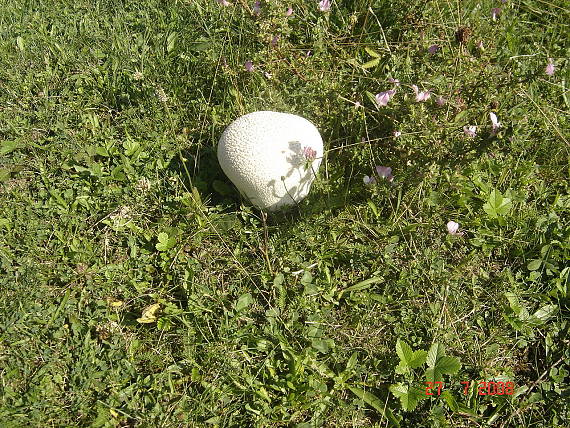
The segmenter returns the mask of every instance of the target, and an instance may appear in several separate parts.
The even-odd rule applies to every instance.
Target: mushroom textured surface
[[[272,211],[297,203],[307,196],[321,162],[323,153],[323,142],[318,130],[311,122],[297,115],[270,111],[258,111],[239,117],[227,127],[220,138],[217,153],[219,162],[224,172],[243,195],[249,199],[251,203],[259,208]]]

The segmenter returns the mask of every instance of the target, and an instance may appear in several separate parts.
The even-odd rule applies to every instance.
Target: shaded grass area
[[[0,419],[5,426],[108,426],[368,426],[372,425],[433,426],[488,424],[499,426],[559,426],[568,420],[568,210],[568,83],[567,7],[561,2],[480,2],[358,1],[334,3],[330,13],[319,12],[316,2],[294,2],[292,17],[285,17],[286,6],[263,1],[257,17],[241,1],[225,8],[216,2],[148,2],[2,2],[0,9],[0,285],[0,371],[3,398]],[[216,162],[215,147],[223,128],[239,115],[256,110],[288,111],[309,118],[322,131],[326,156],[311,195],[295,209],[268,217],[242,203]],[[451,396],[425,397],[426,364],[399,370],[398,339],[417,351],[440,343],[462,366],[443,378]],[[461,381],[513,381],[515,395],[479,396],[475,387],[463,395]],[[377,165],[391,165],[396,180],[366,187],[361,178]],[[402,82],[387,107],[377,107],[373,94],[392,88],[390,77]],[[429,102],[416,103],[410,85],[433,91]],[[498,135],[491,135],[489,112],[496,112],[502,125]],[[510,203],[500,215],[493,214],[497,192]],[[462,236],[449,235],[445,226],[450,219],[459,222]],[[557,64],[553,77],[543,73],[549,57]],[[477,137],[469,139],[462,129],[477,125]],[[502,7],[498,20],[491,20],[491,7]],[[403,398],[389,389],[392,384],[407,391]],[[253,73],[243,69],[246,59],[254,63]],[[433,56],[426,49],[435,43],[439,48]],[[156,315],[147,309],[158,302]]]

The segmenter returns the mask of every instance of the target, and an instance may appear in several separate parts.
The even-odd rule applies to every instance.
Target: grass
[[[569,179],[568,8],[562,1],[442,1],[394,0],[333,2],[331,12],[319,12],[316,1],[262,2],[259,17],[242,0],[225,7],[214,1],[0,1],[0,356],[1,426],[299,426],[568,426],[569,407]],[[216,162],[216,142],[224,128],[238,116],[256,110],[287,111],[309,118],[321,131],[327,152],[310,196],[294,209],[267,216],[243,202]],[[396,179],[366,186],[362,179],[378,165],[390,166]],[[512,382],[512,395],[478,395],[481,382]],[[379,107],[373,95],[392,88],[389,76],[402,82],[387,106]],[[426,396],[427,380],[445,382],[440,395]],[[415,102],[412,84],[432,92],[428,102]],[[502,125],[497,135],[492,134],[489,112],[495,111]],[[448,234],[446,222],[458,221],[460,235]],[[477,136],[469,139],[462,128],[477,125]],[[553,76],[544,73],[550,57],[556,66]],[[497,20],[490,18],[493,7],[502,8]],[[243,66],[248,59],[256,67],[250,73]]]

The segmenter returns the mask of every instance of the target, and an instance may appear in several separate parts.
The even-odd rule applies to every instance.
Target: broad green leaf
[[[19,144],[13,141],[2,141],[0,147],[0,155],[4,155],[9,153],[13,151],[18,148],[19,148]]]
[[[536,311],[532,316],[535,320],[541,324],[545,323],[556,314],[558,310],[558,306],[556,305],[545,305]]]
[[[490,217],[495,218],[501,215],[506,215],[510,210],[512,206],[512,201],[508,198],[504,198],[498,190],[495,189],[491,191],[488,201],[482,206],[484,210]]]
[[[16,39],[16,41],[18,48],[20,51],[24,51],[24,41],[22,37],[20,36],[19,35]]]
[[[366,69],[374,67],[379,64],[379,58],[375,58],[371,60],[362,65],[362,68]]]
[[[167,52],[169,53],[174,49],[177,37],[177,33],[175,32],[174,32],[170,34],[167,39]]]
[[[348,371],[352,371],[356,365],[358,355],[359,354],[355,351],[348,360],[347,365],[345,370]]]
[[[158,240],[159,242],[155,246],[158,251],[166,251],[175,246],[176,242],[176,241],[175,237],[169,237],[168,233],[162,232],[158,234]]]
[[[239,297],[237,302],[236,305],[236,311],[239,312],[247,307],[253,302],[253,298],[251,294],[252,293],[245,293]]]
[[[446,390],[442,392],[441,397],[443,397],[451,410],[454,412],[458,412],[458,405],[456,400],[451,391],[447,390]]]
[[[396,397],[400,399],[403,409],[407,411],[411,411],[415,409],[420,400],[428,398],[427,397],[424,392],[418,388],[413,387],[400,384],[391,385],[389,389]]]
[[[407,362],[411,360],[413,356],[413,352],[411,347],[405,342],[398,339],[396,345],[396,351],[401,361],[407,364]]]
[[[439,358],[443,357],[445,354],[445,350],[443,345],[438,343],[434,343],[430,348],[427,355],[427,359],[426,360],[429,367],[435,367]]]
[[[530,316],[526,307],[522,304],[520,302],[517,295],[511,292],[504,293],[508,300],[511,308],[520,320],[527,320]]]
[[[461,365],[459,359],[449,356],[445,356],[445,350],[443,345],[434,342],[430,348],[427,357],[427,362],[429,367],[426,371],[426,381],[433,382],[443,381],[443,374],[453,374],[457,372]]]
[[[385,279],[381,277],[373,277],[366,280],[360,282],[354,285],[348,287],[344,289],[339,292],[339,298],[345,293],[349,292],[360,291],[369,288],[372,284],[383,281]]]
[[[155,303],[144,308],[141,314],[141,318],[137,318],[137,322],[145,324],[148,323],[154,323],[157,319],[156,315],[160,308],[160,303]]]
[[[372,49],[368,47],[364,47],[365,51],[371,56],[375,58],[379,58],[380,56],[381,55]]]
[[[381,401],[378,397],[371,393],[360,388],[349,386],[348,388],[359,398],[376,410],[395,426],[398,427],[400,426],[398,419],[396,419],[392,412],[385,403]]]
[[[457,373],[461,365],[459,359],[449,356],[442,356],[437,362],[437,369],[444,374],[453,374]]]
[[[427,355],[427,351],[419,350],[414,352],[410,346],[405,342],[398,339],[396,345],[396,351],[398,355],[403,366],[411,368],[416,368],[420,366],[425,363]]]
[[[535,259],[528,263],[527,268],[527,269],[531,271],[535,271],[539,269],[540,268],[542,264],[542,260],[539,259]]]

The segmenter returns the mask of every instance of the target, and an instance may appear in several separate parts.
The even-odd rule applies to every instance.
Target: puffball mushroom
[[[293,114],[270,111],[256,111],[240,117],[230,124],[224,131],[219,140],[217,154],[222,170],[238,189],[254,206],[269,211],[274,211],[297,203],[307,196],[321,162],[323,151],[322,139],[316,127],[306,119]]]

